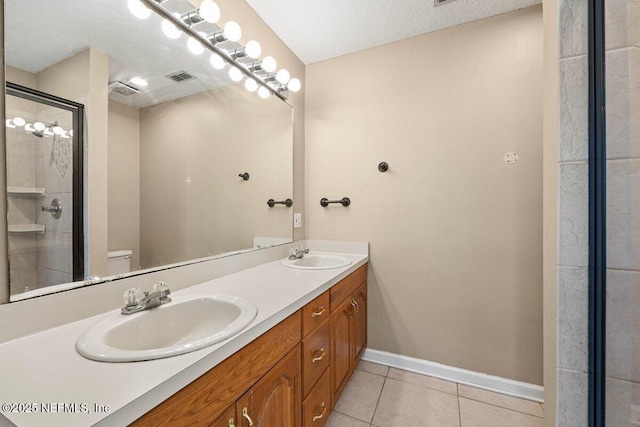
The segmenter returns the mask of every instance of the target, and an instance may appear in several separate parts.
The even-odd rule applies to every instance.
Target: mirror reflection
[[[214,256],[232,254],[292,241],[292,209],[283,204],[267,205],[268,199],[284,200],[292,197],[292,108],[274,95],[265,100],[229,79],[227,69],[215,70],[206,51],[196,55],[187,48],[187,37],[167,38],[162,29],[162,19],[154,14],[142,21],[129,12],[126,0],[99,2],[6,0],[6,77],[8,83],[6,105],[8,233],[11,301],[85,284],[86,278],[136,274]],[[179,14],[194,8],[185,0],[169,0],[166,4]],[[202,21],[202,32],[215,32],[217,25]],[[227,40],[222,47],[231,50],[240,45]]]

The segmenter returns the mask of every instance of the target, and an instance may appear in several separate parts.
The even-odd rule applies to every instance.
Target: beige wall
[[[306,102],[307,238],[370,241],[371,259],[369,275],[369,347],[526,382],[542,385],[542,10],[538,6],[383,46],[308,66]],[[319,207],[320,197],[336,198],[351,196],[352,207]],[[508,166],[502,157],[513,150],[520,154],[520,162]],[[391,171],[379,174],[377,163],[387,160]]]
[[[141,171],[141,248],[141,265],[146,268],[224,253],[253,247],[253,236],[292,238],[292,210],[282,206],[269,208],[266,203],[268,199],[282,200],[292,197],[292,132],[291,107],[275,97],[264,100],[246,91],[242,85],[234,85],[142,109],[140,113]],[[245,172],[250,174],[250,180],[244,181],[238,175]]]
[[[558,193],[557,189],[558,117],[558,8],[557,0],[544,0],[543,4],[544,76],[544,106],[543,179],[543,267],[544,347],[544,376],[545,426],[551,427],[556,425],[556,395],[557,319],[557,270],[556,266],[557,254],[557,201]]]
[[[111,100],[109,102],[108,131],[108,250],[118,250],[127,249],[132,250],[131,269],[136,271],[140,265],[140,115],[139,110]]]
[[[7,215],[0,215],[0,304],[7,303],[9,299],[9,283],[8,278],[9,274],[8,265],[8,255],[7,222]],[[0,188],[6,188],[7,180],[6,162],[0,162]],[[6,159],[6,136],[5,132],[0,132],[0,158]],[[0,197],[0,212],[7,212],[7,202],[6,197]],[[2,47],[2,64],[5,65],[4,58],[4,31],[0,31],[0,43]],[[3,65],[0,69],[0,79],[4,85],[7,79],[5,73],[5,68]],[[5,111],[5,97],[4,94],[0,97],[0,111]],[[4,28],[4,8],[0,8],[0,22]]]
[[[108,205],[107,183],[108,139],[108,57],[94,49],[89,49],[51,66],[37,73],[37,89],[45,92],[85,104],[86,125],[85,134],[85,203],[87,207],[89,227],[85,236],[88,240],[89,270],[90,276],[105,276],[107,272],[107,249],[108,227],[107,217]]]
[[[270,55],[277,60],[279,68],[285,68],[290,71],[291,75],[299,79],[302,84],[302,89],[297,93],[291,93],[288,102],[294,109],[294,142],[293,153],[294,159],[293,168],[294,172],[293,211],[303,213],[303,226],[294,230],[294,240],[300,240],[305,238],[305,180],[305,92],[306,88],[305,77],[305,66],[295,55],[275,34],[245,1],[229,0],[216,0],[221,10],[221,17],[219,22],[223,23],[229,20],[233,20],[239,23],[242,29],[242,38],[240,42],[244,44],[251,39],[258,40],[262,47],[262,57]],[[189,0],[192,4],[199,6],[202,0]]]

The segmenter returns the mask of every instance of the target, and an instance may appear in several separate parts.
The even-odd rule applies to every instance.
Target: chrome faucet
[[[171,300],[168,296],[171,292],[166,282],[160,282],[154,284],[153,292],[143,292],[137,288],[132,288],[125,291],[124,298],[125,306],[121,308],[121,313],[127,315],[154,308],[166,303],[171,302]]]
[[[293,260],[299,259],[303,258],[305,254],[308,254],[310,250],[309,249],[305,249],[301,247],[297,247],[289,250],[289,255],[288,259]]]

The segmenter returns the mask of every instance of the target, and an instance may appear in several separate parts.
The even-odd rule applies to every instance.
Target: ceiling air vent
[[[434,0],[434,5],[437,6],[438,6],[450,3],[456,0]]]
[[[114,92],[124,96],[130,96],[141,92],[135,88],[123,83],[119,81],[115,81],[109,84],[108,88],[110,92]]]
[[[187,81],[195,78],[196,77],[183,70],[179,71],[175,72],[165,76],[166,77],[176,82],[182,82]]]

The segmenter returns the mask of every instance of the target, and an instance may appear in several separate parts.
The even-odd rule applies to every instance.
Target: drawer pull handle
[[[350,303],[352,307],[352,311],[350,315],[351,319],[352,318],[356,315],[357,311],[357,305],[356,301],[352,299],[351,303]]]
[[[325,402],[321,402],[323,403],[320,405],[322,408],[322,410],[320,414],[315,416],[313,416],[312,421],[313,422],[323,418],[326,413],[327,409],[325,406]]]
[[[230,418],[228,422],[228,427],[236,427],[234,422],[234,418]]]
[[[248,414],[247,408],[245,406],[242,410],[242,416],[248,420],[249,426],[253,426],[254,425],[253,422],[251,418]]]
[[[312,364],[313,363],[323,360],[326,355],[324,348],[322,348],[316,352],[316,356],[314,356],[311,360]]]
[[[311,316],[313,318],[320,316],[322,316],[326,311],[325,307],[324,306],[320,306],[318,311],[312,313]]]

